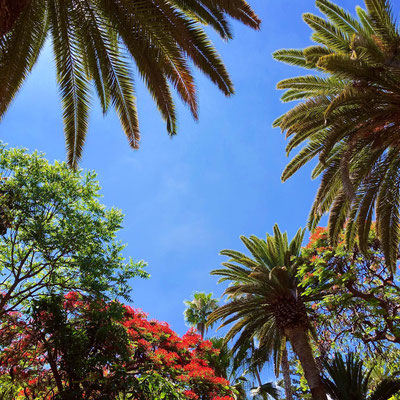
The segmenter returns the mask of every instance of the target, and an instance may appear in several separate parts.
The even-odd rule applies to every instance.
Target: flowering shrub
[[[74,398],[91,399],[116,399],[122,394],[138,400],[153,398],[155,389],[167,394],[167,398],[212,400],[232,400],[232,391],[227,380],[217,376],[206,359],[218,352],[209,341],[204,341],[192,329],[181,338],[166,323],[152,320],[143,312],[116,302],[104,303],[73,292],[61,298],[46,298],[36,303],[29,320],[18,314],[10,315],[1,326],[1,342],[0,375],[3,382],[14,385],[17,394],[16,399],[70,399]]]

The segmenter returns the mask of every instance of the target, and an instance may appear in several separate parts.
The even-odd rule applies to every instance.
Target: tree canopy
[[[0,314],[18,309],[32,298],[44,293],[56,294],[78,289],[93,295],[111,297],[121,296],[128,299],[131,291],[129,280],[136,276],[147,276],[143,269],[145,263],[125,259],[122,254],[125,247],[116,237],[123,220],[123,216],[120,210],[114,208],[108,209],[99,202],[99,193],[100,187],[93,172],[88,172],[84,175],[69,168],[66,163],[56,162],[52,165],[41,155],[37,153],[30,154],[20,149],[8,149],[3,145],[0,145],[0,169],[1,183],[0,210],[2,231],[0,237]]]

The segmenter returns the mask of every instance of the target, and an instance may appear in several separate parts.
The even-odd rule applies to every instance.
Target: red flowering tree
[[[217,352],[210,341],[204,341],[192,330],[181,338],[165,323],[149,319],[145,313],[116,302],[105,303],[74,292],[62,297],[45,298],[35,303],[29,320],[15,313],[2,323],[1,330],[1,345],[0,370],[2,386],[12,387],[18,399],[117,399],[122,398],[140,400],[154,399],[159,396],[173,399],[232,400],[232,390],[227,380],[217,376],[206,359]]]

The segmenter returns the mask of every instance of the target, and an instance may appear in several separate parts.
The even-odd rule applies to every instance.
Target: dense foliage
[[[400,305],[398,301],[400,293],[400,283],[397,275],[393,274],[387,267],[381,246],[374,229],[370,232],[367,255],[363,254],[357,246],[347,249],[343,235],[341,240],[336,248],[332,248],[329,244],[327,228],[318,227],[311,237],[307,246],[303,249],[302,258],[298,260],[299,266],[299,277],[307,295],[320,295],[320,300],[311,304],[316,318],[316,328],[320,331],[321,351],[329,352],[331,349],[346,348],[351,341],[358,344],[359,350],[369,350],[371,355],[376,351],[383,352],[386,347],[394,343],[400,343]]]
[[[82,295],[72,291],[63,297],[42,298],[34,304],[31,316],[27,318],[19,313],[10,314],[1,326],[1,348],[0,367],[2,387],[10,386],[17,392],[16,399],[79,399],[153,399],[159,396],[179,399],[232,400],[232,392],[226,379],[216,376],[207,359],[217,352],[210,341],[204,341],[192,330],[181,338],[165,324],[148,318],[143,312],[116,302],[105,302]]]
[[[373,388],[372,383],[371,374],[372,370],[367,370],[364,366],[364,362],[357,356],[351,352],[344,358],[341,353],[336,353],[333,360],[324,364],[326,371],[326,375],[324,378],[324,382],[327,388],[329,394],[333,400],[372,400],[376,399],[383,400],[388,400],[400,390],[400,379],[393,377],[388,377],[381,379]]]
[[[19,149],[7,149],[0,144],[0,166],[1,188],[0,205],[1,215],[0,256],[0,314],[18,309],[34,297],[44,292],[53,294],[80,289],[97,296],[121,296],[128,298],[131,289],[127,281],[137,275],[146,276],[143,270],[144,264],[125,260],[121,253],[125,247],[115,238],[120,228],[123,220],[122,212],[114,208],[106,209],[99,201],[99,185],[93,172],[89,172],[83,176],[78,172],[72,172],[65,163],[50,163],[37,153],[31,154]]]

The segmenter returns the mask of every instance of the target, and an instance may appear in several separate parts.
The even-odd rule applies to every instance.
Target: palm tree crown
[[[218,300],[212,298],[212,293],[207,294],[200,292],[195,292],[193,300],[184,302],[187,308],[184,312],[184,316],[187,323],[191,326],[195,327],[200,334],[203,339],[208,327],[206,325],[208,316],[218,307]]]
[[[344,360],[340,353],[336,353],[333,360],[324,362],[324,366],[326,370],[327,376],[323,379],[332,400],[389,400],[394,395],[400,391],[400,379],[392,378],[385,378],[378,382],[373,391],[371,375],[372,370],[365,370],[363,361],[353,353],[349,353]]]
[[[334,245],[341,230],[346,224],[348,246],[352,245],[358,233],[360,245],[365,251],[371,222],[376,214],[379,235],[383,243],[387,262],[393,269],[397,258],[400,236],[399,214],[400,198],[400,154],[398,150],[398,139],[400,132],[399,108],[400,102],[400,34],[392,15],[389,0],[365,0],[366,9],[357,7],[358,19],[328,0],[317,0],[316,5],[327,19],[308,13],[303,16],[304,20],[313,30],[312,38],[317,44],[302,50],[279,50],[274,53],[275,59],[315,71],[317,75],[308,75],[283,80],[278,85],[278,89],[286,89],[282,101],[303,100],[274,122],[290,139],[287,146],[288,154],[299,145],[304,146],[287,166],[282,176],[283,181],[287,179],[306,163],[318,156],[319,161],[312,174],[313,178],[323,176],[309,217],[309,228],[315,228],[324,212],[329,212],[329,232]]]
[[[105,114],[112,104],[116,110],[131,147],[138,148],[139,132],[135,93],[129,57],[133,59],[139,74],[145,83],[166,123],[169,134],[174,135],[177,129],[175,108],[171,91],[171,84],[196,119],[198,114],[195,84],[189,62],[191,62],[210,78],[227,97],[233,93],[233,87],[223,62],[202,28],[201,24],[211,25],[225,40],[231,38],[231,31],[227,20],[229,16],[257,29],[260,21],[245,0],[44,0],[2,0],[2,11],[9,11],[0,23],[0,119],[4,115],[15,95],[35,63],[46,40],[50,36],[52,41],[57,73],[57,78],[62,98],[64,127],[69,164],[75,168],[81,156],[88,125],[88,114],[91,102],[90,88],[92,82]],[[19,7],[12,7],[14,1]]]
[[[290,341],[294,351],[302,363],[314,399],[326,399],[321,379],[313,357],[307,335],[310,326],[304,301],[306,297],[298,284],[297,270],[293,257],[299,256],[305,230],[300,229],[289,244],[286,232],[283,235],[276,224],[274,230],[274,236],[267,235],[266,241],[253,236],[240,238],[250,252],[252,257],[233,250],[224,250],[220,253],[229,257],[229,261],[222,263],[223,268],[212,271],[211,274],[221,276],[220,282],[228,281],[232,284],[224,292],[229,301],[211,314],[208,320],[212,323],[218,320],[223,320],[221,327],[233,323],[226,336],[227,341],[239,335],[234,345],[233,350],[240,348],[245,342],[254,338],[259,342],[259,351],[273,356],[277,369],[280,365],[282,353],[286,346],[286,338]]]
[[[291,299],[300,297],[293,268],[286,268],[291,265],[291,256],[299,255],[304,231],[299,230],[289,246],[286,233],[281,234],[278,226],[274,226],[274,236],[267,235],[266,241],[255,236],[240,238],[253,257],[249,257],[242,253],[232,250],[223,250],[220,254],[230,257],[229,262],[222,262],[223,268],[212,271],[211,274],[221,276],[219,282],[230,281],[231,285],[223,292],[228,298],[229,302],[219,308],[210,315],[209,322],[214,322],[218,320],[223,320],[221,327],[229,325],[233,322],[237,322],[227,332],[226,339],[230,340],[240,333],[233,348],[234,352],[251,338],[258,338],[260,347],[273,351],[276,357],[279,357],[282,340],[281,329],[277,329],[278,323],[282,328],[286,321],[286,316],[282,318],[278,312],[278,320],[275,319],[275,311],[281,297]]]

